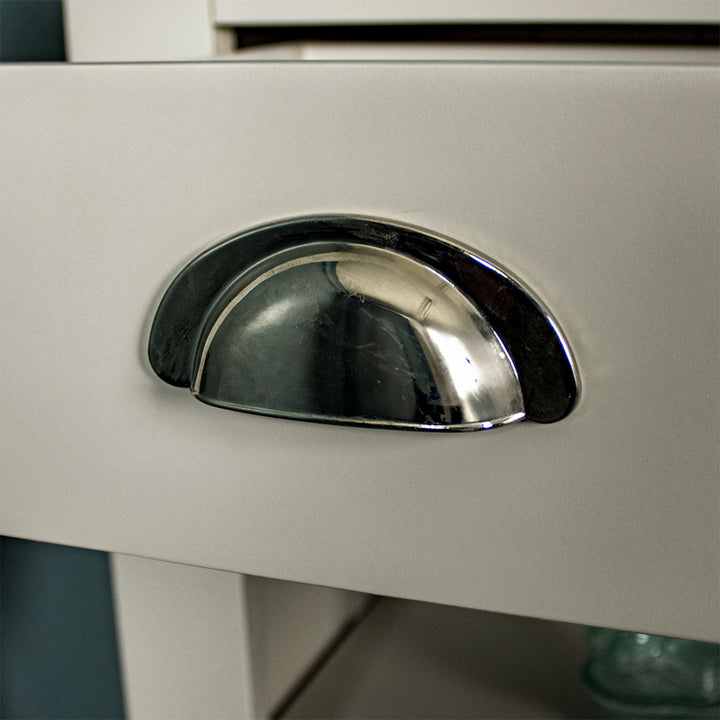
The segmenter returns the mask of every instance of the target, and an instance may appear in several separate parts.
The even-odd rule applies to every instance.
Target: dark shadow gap
[[[710,47],[720,45],[720,26],[709,24],[596,24],[498,23],[488,24],[335,25],[234,27],[238,49],[279,43],[309,41],[334,42],[451,43],[618,45],[633,45]]]

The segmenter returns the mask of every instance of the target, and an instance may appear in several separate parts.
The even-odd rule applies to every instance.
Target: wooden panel
[[[245,576],[246,601],[253,681],[253,692],[256,718],[274,717],[276,712],[295,692],[315,665],[365,610],[368,599],[366,595],[329,588],[275,580],[253,576]]]
[[[1,410],[2,531],[7,534],[356,590],[651,632],[716,639],[720,580],[717,560],[718,494],[718,191],[719,185],[718,70],[691,66],[463,64],[267,64],[1,67],[2,312],[0,319],[5,385]],[[518,274],[551,308],[576,353],[585,391],[576,412],[557,425],[522,425],[478,434],[441,436],[313,425],[223,411],[196,403],[187,392],[161,384],[145,358],[148,329],[159,298],[176,271],[196,253],[223,236],[275,218],[319,212],[367,214],[419,225],[472,245]]]
[[[369,616],[344,643],[283,717],[290,719],[392,718],[396,719],[447,718],[489,719],[592,718],[603,717],[582,688],[581,673],[587,652],[581,627],[422,603],[382,599]]]
[[[292,24],[296,22],[312,23],[455,22],[686,22],[708,23],[717,22],[720,14],[716,3],[706,0],[524,0],[510,2],[499,0],[398,0],[389,4],[383,0],[335,0],[331,3],[320,0],[293,0],[292,4],[284,0],[216,0],[218,22],[225,24]]]
[[[209,0],[123,0],[119,3],[112,0],[64,0],[63,5],[68,60],[76,62],[168,61],[173,60],[197,60],[210,57],[213,53],[213,28]]]
[[[243,577],[236,574],[116,554],[112,556],[112,571],[126,710],[128,718],[255,718],[252,688],[251,667]]]

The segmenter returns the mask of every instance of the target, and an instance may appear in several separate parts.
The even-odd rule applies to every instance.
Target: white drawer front
[[[718,200],[720,153],[717,70],[709,67],[485,64],[237,64],[1,67],[2,337],[2,533],[232,570],[459,605],[717,640],[720,572],[718,565]],[[552,310],[575,352],[584,389],[580,404],[567,419],[549,426],[527,423],[482,433],[446,435],[326,426],[240,414],[208,407],[155,378],[145,357],[149,324],[168,281],[199,251],[227,235],[269,220],[312,213],[358,213],[418,225],[473,246],[518,274]]]

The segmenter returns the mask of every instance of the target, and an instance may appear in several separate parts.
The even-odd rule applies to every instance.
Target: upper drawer
[[[718,71],[710,67],[621,65],[216,63],[205,65],[1,67],[2,317],[2,533],[239,571],[466,606],[716,640],[720,573],[717,560],[718,494],[718,201],[720,154]],[[584,390],[571,416],[550,426],[529,423],[477,433],[446,435],[317,425],[217,410],[156,379],[146,358],[149,327],[161,295],[176,272],[196,254],[223,237],[274,219],[320,213],[363,214],[424,227],[478,249],[520,276],[552,311],[574,351]]]
[[[393,59],[550,60],[653,61],[658,57],[688,63],[709,58],[717,48],[717,25],[720,20],[720,8],[715,0],[526,0],[393,0],[291,0],[147,0],[119,3],[114,0],[62,0],[68,58],[74,62],[197,60],[231,56],[237,59]]]

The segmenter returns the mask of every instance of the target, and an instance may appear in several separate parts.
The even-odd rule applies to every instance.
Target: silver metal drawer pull
[[[221,407],[289,418],[336,423],[433,430],[480,430],[527,419],[542,422],[559,421],[573,409],[578,397],[578,381],[568,346],[550,315],[517,279],[469,250],[418,229],[360,217],[322,216],[298,218],[259,227],[232,237],[198,256],[178,274],[162,299],[150,333],[149,360],[158,377],[173,385],[189,387],[199,400]]]

